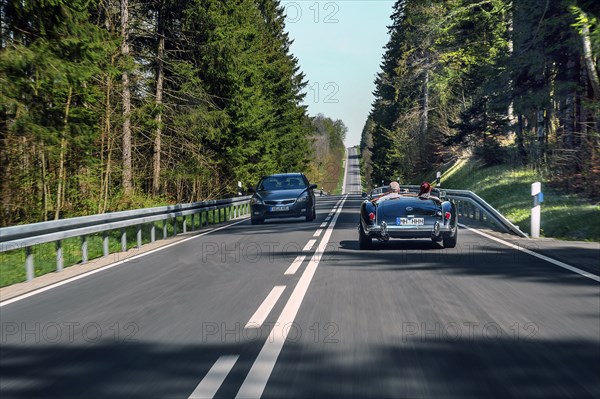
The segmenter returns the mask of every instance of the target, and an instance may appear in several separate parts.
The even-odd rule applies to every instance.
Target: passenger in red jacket
[[[430,199],[436,201],[437,203],[441,203],[442,201],[436,196],[431,195],[432,188],[430,183],[428,182],[423,182],[420,187],[420,188],[418,196],[420,199]]]

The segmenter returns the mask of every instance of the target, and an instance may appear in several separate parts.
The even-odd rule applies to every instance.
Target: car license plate
[[[289,211],[289,206],[274,206],[270,208],[271,213],[272,212],[283,211]]]
[[[396,220],[396,225],[424,225],[424,218],[402,218],[398,217]]]

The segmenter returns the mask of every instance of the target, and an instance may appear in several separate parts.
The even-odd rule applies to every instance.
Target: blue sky
[[[286,11],[286,29],[294,42],[291,47],[291,52],[298,58],[301,70],[306,76],[308,83],[304,102],[311,116],[321,113],[333,119],[341,119],[348,128],[346,146],[359,145],[361,132],[370,110],[373,99],[374,80],[379,69],[385,45],[388,40],[387,27],[390,23],[390,17],[394,0],[344,0],[340,1],[284,0],[280,4]]]

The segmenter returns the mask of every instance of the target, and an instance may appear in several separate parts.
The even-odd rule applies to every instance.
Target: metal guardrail
[[[520,229],[484,200],[472,191],[466,190],[446,189],[441,187],[433,189],[445,193],[445,197],[452,200],[456,203],[459,214],[466,215],[470,218],[484,221],[484,216],[506,232],[515,234],[521,237],[527,237],[529,236],[520,230]],[[401,188],[415,189],[418,190],[420,186],[412,185],[401,185]]]
[[[134,210],[108,213],[10,227],[0,228],[0,253],[24,248],[26,253],[25,266],[28,281],[34,278],[34,263],[32,247],[43,243],[56,242],[56,271],[62,271],[64,264],[61,241],[68,238],[81,237],[81,247],[82,263],[88,263],[88,236],[97,233],[103,233],[103,256],[109,256],[109,231],[121,229],[121,251],[127,251],[127,244],[126,227],[137,226],[137,248],[142,246],[142,226],[151,223],[150,236],[150,242],[154,242],[156,238],[156,227],[154,222],[162,220],[162,238],[168,238],[168,223],[172,220],[174,236],[178,234],[176,218],[183,217],[183,233],[187,233],[187,216],[191,215],[191,231],[195,229],[195,216],[200,214],[199,223],[200,228],[210,223],[209,215],[211,211],[213,224],[250,213],[249,205],[250,195],[233,198]]]

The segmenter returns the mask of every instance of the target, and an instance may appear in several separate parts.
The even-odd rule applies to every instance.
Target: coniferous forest
[[[343,135],[346,129],[323,132],[315,124],[320,118],[307,117],[302,91],[306,84],[296,59],[290,52],[291,41],[285,31],[283,10],[277,0],[49,0],[0,0],[0,191],[2,207],[0,226],[173,202],[177,203],[236,195],[238,180],[246,187],[255,184],[260,175],[286,171],[316,171],[312,151],[324,134]],[[334,143],[343,148],[343,137]],[[322,162],[332,154],[325,153]]]
[[[397,0],[389,29],[389,39],[376,81],[375,100],[361,136],[361,150],[368,185],[373,185],[399,177],[408,183],[454,159],[466,148],[486,165],[505,164],[535,168],[545,173],[553,184],[596,200],[600,197],[600,56],[600,2],[593,0]]]

